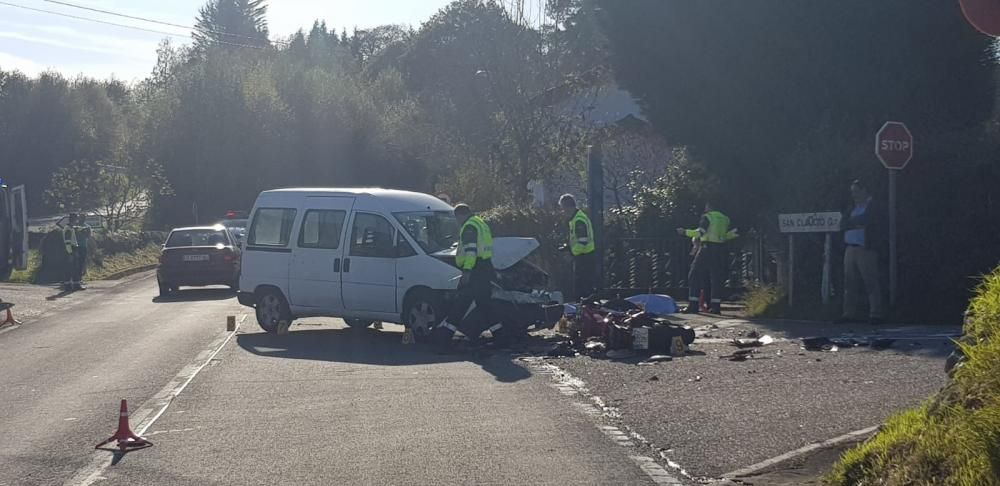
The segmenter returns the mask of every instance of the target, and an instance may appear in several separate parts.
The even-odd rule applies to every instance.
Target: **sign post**
[[[904,169],[912,158],[914,141],[911,133],[905,123],[890,121],[885,123],[876,135],[875,146],[876,155],[888,171],[889,197],[889,285],[890,305],[896,305],[898,275],[897,270],[897,225],[896,210],[897,196],[896,173]]]
[[[823,304],[829,303],[831,292],[830,280],[832,249],[832,232],[839,232],[842,216],[840,212],[821,212],[817,213],[779,214],[779,231],[788,234],[788,245],[789,249],[788,262],[788,303],[790,307],[794,305],[794,237],[796,233],[815,233],[820,232],[825,233],[821,287],[821,296]]]

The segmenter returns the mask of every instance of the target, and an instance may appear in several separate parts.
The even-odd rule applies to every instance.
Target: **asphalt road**
[[[285,337],[260,334],[251,317],[229,341],[222,341],[226,316],[245,312],[225,290],[189,290],[168,302],[154,302],[155,283],[148,275],[128,283],[72,296],[73,303],[64,310],[54,309],[0,335],[0,485],[99,484],[637,484],[675,484],[663,470],[639,457],[649,452],[602,427],[599,418],[583,413],[574,397],[557,392],[550,377],[527,368],[509,354],[437,355],[417,346],[402,346],[399,326],[387,326],[385,331],[346,329],[337,319],[306,320]],[[145,433],[156,446],[117,457],[92,448],[115,430],[119,398],[127,398],[140,415],[169,389],[180,392]],[[177,377],[189,376],[201,359],[206,365],[188,382]],[[208,353],[214,343],[226,342],[215,355]]]
[[[0,485],[61,484],[90,459],[94,444],[112,434],[116,424],[119,400],[124,397],[134,404],[142,403],[181,370],[207,342],[225,330],[225,315],[243,311],[226,290],[196,290],[184,292],[177,301],[154,303],[156,282],[147,274],[118,286],[95,285],[93,289],[68,296],[59,295],[58,290],[49,291],[55,299],[44,301],[50,309],[19,327],[6,329],[0,336],[0,470]],[[29,308],[27,301],[18,300],[17,310]],[[64,310],[53,309],[61,304]]]

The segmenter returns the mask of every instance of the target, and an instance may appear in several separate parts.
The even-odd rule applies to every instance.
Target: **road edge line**
[[[766,469],[796,458],[822,448],[839,445],[877,432],[881,427],[881,425],[876,425],[844,434],[824,441],[813,443],[740,469],[724,474],[720,478],[727,479],[733,479],[755,475]]]
[[[236,328],[232,331],[227,331],[215,339],[204,349],[170,381],[158,392],[148,399],[130,415],[136,434],[142,436],[162,415],[174,400],[231,340],[238,332],[248,316],[244,313],[237,322]],[[89,464],[80,468],[70,479],[64,482],[64,486],[88,486],[100,480],[105,469],[109,466],[113,456],[108,456],[106,451],[94,451]]]

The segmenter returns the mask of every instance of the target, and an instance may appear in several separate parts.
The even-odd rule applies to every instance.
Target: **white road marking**
[[[237,333],[248,317],[244,313],[238,321],[234,331],[226,332],[218,337],[189,364],[183,368],[166,386],[130,414],[130,421],[137,435],[142,436],[167,409],[172,402],[228,343]],[[94,451],[90,463],[77,471],[72,478],[64,483],[65,486],[88,486],[102,479],[104,470],[110,465],[112,458],[104,451]]]
[[[583,414],[596,419],[605,418],[619,421],[622,417],[616,407],[607,405],[600,397],[589,392],[584,382],[556,366],[538,359],[522,358],[536,373],[550,376],[553,381],[552,386],[565,396],[574,397],[573,406]],[[644,456],[629,456],[655,484],[670,486],[683,486],[684,482],[669,473],[652,458]],[[616,426],[602,425],[596,421],[595,426],[617,445],[630,448],[639,447],[634,438],[647,447],[656,450],[654,445],[624,425],[628,432],[624,432]],[[679,465],[669,459],[664,453],[660,452],[661,458],[671,467],[687,478],[693,480]],[[586,397],[590,402],[580,401],[579,397]]]
[[[879,425],[851,432],[828,440],[807,445],[803,447],[746,467],[722,475],[722,478],[732,479],[756,474],[764,469],[795,458],[824,447],[832,446],[859,439],[872,434],[876,432],[881,426]]]

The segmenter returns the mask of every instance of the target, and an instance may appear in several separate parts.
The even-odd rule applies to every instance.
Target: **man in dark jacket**
[[[884,213],[881,207],[872,197],[866,186],[859,180],[855,180],[850,187],[854,207],[844,215],[844,241],[845,245],[844,264],[844,288],[842,317],[836,321],[842,323],[859,321],[859,303],[863,289],[867,295],[869,311],[869,323],[874,324],[884,323],[884,311],[879,267],[880,251],[886,242],[885,231],[886,226]]]

